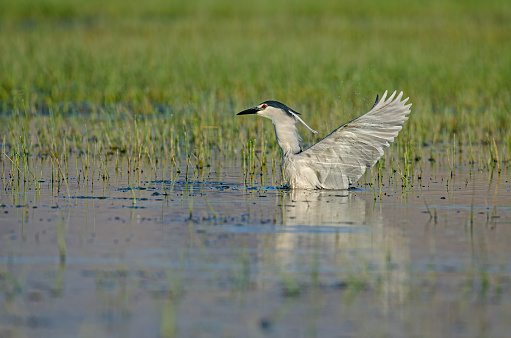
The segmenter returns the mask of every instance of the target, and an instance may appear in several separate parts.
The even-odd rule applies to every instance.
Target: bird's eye
[[[261,109],[263,109],[267,108],[267,105],[265,104],[264,103],[261,107]]]

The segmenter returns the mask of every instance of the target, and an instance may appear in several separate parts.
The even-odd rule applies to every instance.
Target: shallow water
[[[178,174],[160,169],[134,170],[128,175],[123,161],[124,171],[108,167],[109,179],[103,180],[98,172],[86,173],[71,167],[68,181],[51,182],[55,169],[42,163],[39,184],[10,181],[4,173],[0,195],[0,336],[62,337],[67,336],[296,336],[403,336],[506,336],[510,330],[511,302],[511,174],[505,168],[501,175],[458,167],[454,176],[447,170],[427,167],[413,187],[382,186],[381,191],[363,183],[348,191],[289,191],[257,183],[246,187],[239,163],[215,165],[202,171],[194,170],[187,182],[184,169]]]

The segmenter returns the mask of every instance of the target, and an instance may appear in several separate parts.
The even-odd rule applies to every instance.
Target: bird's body
[[[303,152],[298,144],[301,140],[296,128],[296,122],[300,121],[313,132],[317,133],[309,127],[297,116],[297,112],[277,101],[266,101],[258,106],[239,113],[238,115],[255,114],[271,119],[274,125],[278,143],[282,151],[282,168],[284,185],[294,189],[346,189],[360,178],[367,168],[372,167],[383,154],[383,149],[389,147],[407,119],[411,104],[405,105],[408,98],[401,101],[402,91],[394,100],[395,92],[386,100],[386,91],[381,100],[376,102],[372,109],[367,113],[338,128],[326,137]]]

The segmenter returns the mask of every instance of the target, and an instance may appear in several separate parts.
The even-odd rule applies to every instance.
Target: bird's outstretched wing
[[[409,117],[405,116],[410,113],[410,104],[405,105],[408,99],[401,100],[403,95],[402,91],[394,100],[396,91],[386,100],[387,90],[382,98],[377,102],[369,112],[341,126],[323,139],[306,150],[296,155],[295,160],[299,166],[306,166],[315,172],[322,188],[327,189],[346,189],[349,183],[354,183],[362,176],[366,169],[372,167],[383,154],[383,149],[389,147],[389,142],[393,142],[404,123]]]

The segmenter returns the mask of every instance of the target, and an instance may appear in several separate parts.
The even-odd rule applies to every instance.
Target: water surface
[[[42,166],[39,183],[12,182],[4,173],[0,195],[0,337],[35,336],[39,337],[92,336],[178,336],[182,337],[231,336],[362,336],[486,336],[505,336],[511,328],[508,318],[511,314],[511,177],[505,168],[501,175],[458,167],[454,176],[448,170],[425,168],[421,178],[410,187],[388,184],[377,187],[365,184],[370,178],[362,179],[355,189],[344,191],[292,191],[278,188],[266,182],[247,185],[239,163],[230,163],[193,171],[186,181],[184,168],[180,173],[170,173],[161,168],[127,172],[110,167],[107,179],[70,167],[68,180],[51,181],[54,168]]]

